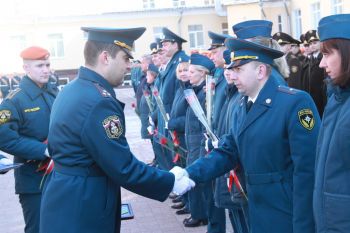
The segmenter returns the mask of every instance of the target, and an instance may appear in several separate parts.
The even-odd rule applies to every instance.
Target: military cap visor
[[[272,65],[275,58],[283,57],[284,53],[278,50],[273,49],[254,43],[245,40],[237,39],[232,39],[225,40],[226,47],[231,51],[233,51],[233,56],[231,56],[231,64],[227,68],[229,69],[243,65],[252,61],[258,61],[263,63]]]
[[[277,32],[279,33],[276,33],[271,37],[278,42],[278,44],[282,45],[289,44],[295,44],[299,45],[300,43],[301,42],[297,40],[292,37],[288,34],[281,32]]]
[[[340,14],[336,15],[333,15],[322,18],[319,22],[318,28],[318,32],[320,40],[320,41],[324,41],[330,39],[345,39],[350,40],[350,33],[349,29],[350,21],[350,14]]]
[[[139,38],[145,31],[146,29],[145,27],[133,28],[119,28],[121,29],[114,28],[110,28],[88,27],[82,27],[81,29],[86,32],[88,33],[88,40],[93,41],[105,43],[114,44],[118,46],[130,56],[130,58],[133,58],[131,53],[133,48],[133,44],[135,40]]]
[[[230,38],[230,36],[225,34],[219,34],[209,31],[208,30],[208,35],[211,40],[212,40],[211,43],[210,48],[207,50],[212,50],[216,48],[223,47],[226,45],[224,43],[225,39]]]
[[[167,28],[162,28],[163,38],[161,38],[161,43],[169,41],[172,42],[176,42],[180,44],[185,43],[183,42],[187,42],[188,41],[184,39],[177,35],[173,32],[171,31]]]

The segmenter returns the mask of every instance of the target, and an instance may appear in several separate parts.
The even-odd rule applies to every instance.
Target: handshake
[[[186,170],[180,167],[176,166],[169,171],[174,174],[175,178],[175,180],[172,192],[178,195],[182,195],[187,192],[194,187],[195,187],[195,182],[189,178],[189,176]]]

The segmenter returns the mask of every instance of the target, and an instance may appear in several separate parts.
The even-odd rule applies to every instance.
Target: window
[[[155,8],[155,5],[154,0],[143,0],[143,9],[151,9]]]
[[[302,33],[302,27],[301,10],[299,9],[297,9],[293,11],[293,19],[294,17],[293,24],[293,29],[294,35],[293,33],[294,38],[299,38]]]
[[[162,32],[162,27],[153,27],[153,35],[155,39],[158,38],[162,38],[163,33]]]
[[[201,25],[190,25],[188,26],[189,36],[189,41],[190,49],[200,49],[204,48],[204,41],[203,26]]]
[[[222,33],[225,34],[229,34],[228,27],[228,23],[223,23],[221,24],[222,28]]]
[[[64,50],[63,35],[61,34],[49,34],[48,37],[49,44],[50,56],[53,58],[59,58],[64,57]]]
[[[186,4],[185,0],[173,0],[173,6],[176,7],[185,7],[186,5]]]
[[[280,15],[278,15],[278,31],[281,32],[283,31],[282,22],[282,16]]]
[[[311,15],[312,19],[311,17],[312,28],[317,28],[318,24],[319,21],[321,16],[320,13],[320,2],[317,2],[311,5]]]
[[[341,0],[331,0],[331,13],[334,14],[339,14],[343,13],[343,1]]]
[[[215,0],[204,0],[204,5],[206,6],[210,5],[214,5],[215,4]]]

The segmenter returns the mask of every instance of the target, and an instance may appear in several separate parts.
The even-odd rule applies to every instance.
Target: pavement
[[[131,204],[135,217],[133,219],[122,221],[121,230],[122,233],[206,233],[206,226],[191,228],[185,228],[182,223],[183,219],[189,215],[176,215],[174,209],[170,208],[172,204],[170,199],[163,202],[152,200],[141,196],[124,189],[122,189],[122,202]],[[11,171],[4,175],[0,175],[0,208],[2,215],[0,219],[0,233],[24,233],[24,222],[21,207],[18,200],[18,196],[14,192],[14,183],[13,172]],[[131,102],[135,102],[134,94],[132,88],[116,89],[117,97],[120,101],[125,102],[126,128],[126,134],[131,150],[138,159],[147,163],[152,161],[154,156],[150,142],[140,138],[140,121],[131,106]],[[233,232],[230,224],[226,224],[228,233]],[[226,215],[226,220],[228,219]]]

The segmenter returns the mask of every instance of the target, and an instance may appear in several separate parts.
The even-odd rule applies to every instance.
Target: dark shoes
[[[176,214],[179,215],[189,214],[190,212],[188,208],[185,207],[181,209],[176,211]]]
[[[173,203],[177,203],[182,202],[182,196],[178,196],[172,200]]]
[[[184,223],[185,228],[186,227],[196,227],[200,226],[204,225],[203,226],[208,224],[208,220],[206,219],[202,219],[196,220],[198,219],[193,219],[191,216],[190,218],[186,218],[183,223]]]
[[[171,208],[176,209],[181,209],[186,205],[184,203],[180,202],[178,203],[177,203],[171,206]]]

